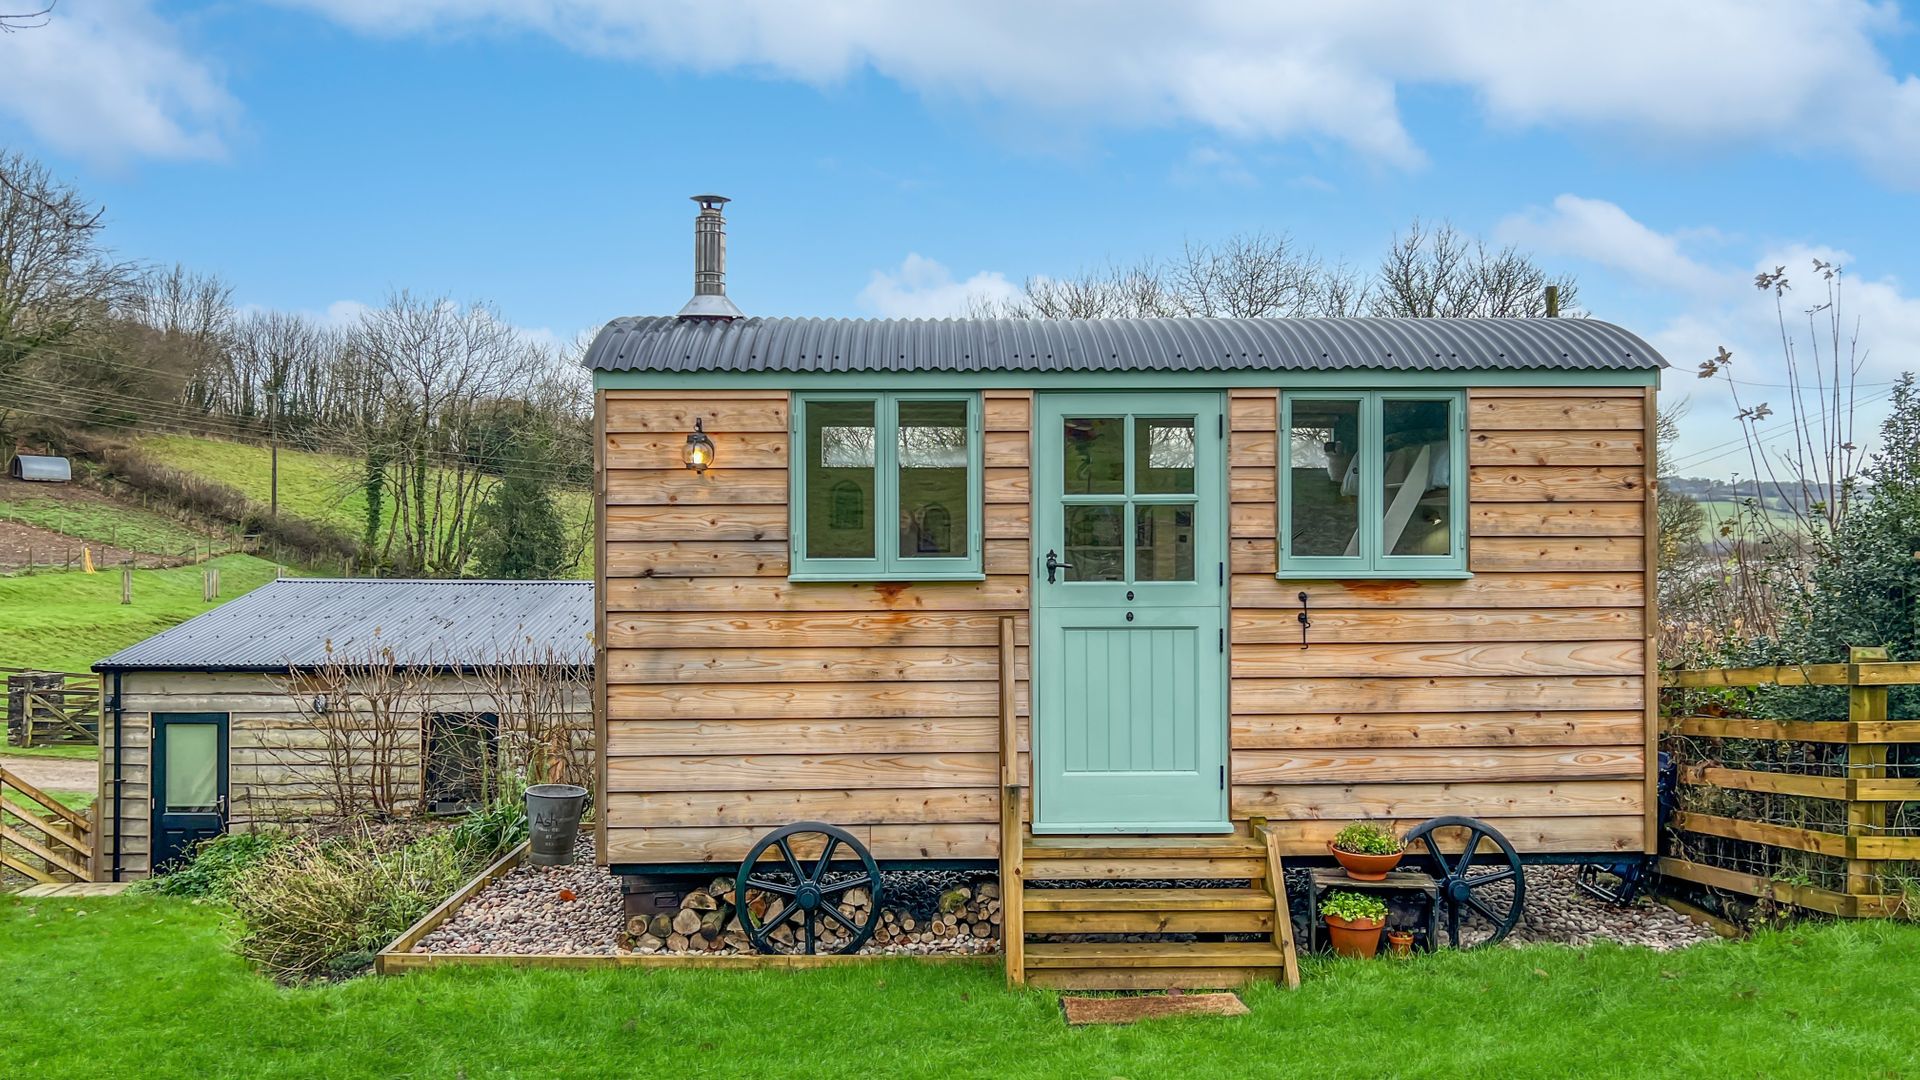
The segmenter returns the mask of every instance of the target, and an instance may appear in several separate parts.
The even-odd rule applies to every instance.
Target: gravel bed
[[[1577,887],[1576,868],[1569,866],[1535,866],[1527,868],[1526,911],[1506,940],[1515,943],[1548,942],[1580,946],[1603,940],[1665,951],[1719,939],[1717,934],[1667,907],[1644,898],[1629,906],[1618,906],[1592,896]]]
[[[419,941],[414,950],[425,953],[477,953],[614,955],[618,950],[618,938],[622,929],[622,893],[618,878],[595,866],[591,837],[582,836],[577,843],[574,864],[566,867],[518,866],[459,907],[448,921]]]

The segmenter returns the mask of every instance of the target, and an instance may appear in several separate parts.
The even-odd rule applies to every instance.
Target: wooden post
[[[1024,937],[1023,858],[1024,836],[1020,807],[1022,788],[1019,766],[1017,711],[1017,645],[1015,616],[1003,616],[999,622],[999,686],[1000,816],[1001,823],[999,843],[1003,949],[1009,986],[1024,986]]]
[[[1643,388],[1643,548],[1643,705],[1644,712],[1643,849],[1650,856],[1660,852],[1658,797],[1659,783],[1660,712],[1658,574],[1660,551],[1658,493],[1658,408],[1656,387]]]
[[[1556,319],[1559,315],[1559,291],[1557,285],[1550,284],[1545,287],[1545,299],[1546,317]]]
[[[126,605],[131,605],[133,601],[133,568],[129,565],[122,568],[121,589],[121,604]]]
[[[1850,736],[1847,751],[1848,800],[1846,810],[1849,857],[1846,861],[1846,893],[1855,898],[1880,894],[1882,890],[1877,879],[1875,860],[1851,858],[1861,836],[1878,838],[1884,836],[1888,810],[1885,801],[1859,801],[1853,797],[1859,780],[1885,779],[1888,753],[1885,743],[1869,744],[1857,742],[1857,725],[1883,722],[1888,719],[1889,687],[1860,685],[1860,668],[1862,664],[1888,661],[1889,655],[1887,648],[1852,647],[1849,651],[1848,683]]]
[[[1285,885],[1284,870],[1278,837],[1270,830],[1266,817],[1257,817],[1249,819],[1249,827],[1253,836],[1263,842],[1267,859],[1266,883],[1273,897],[1275,923],[1272,939],[1282,954],[1283,980],[1288,989],[1299,989],[1301,979],[1296,942]]]

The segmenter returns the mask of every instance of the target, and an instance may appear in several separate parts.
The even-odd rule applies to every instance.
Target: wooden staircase
[[[1015,896],[1002,896],[1009,908],[1019,908],[1013,927],[1005,926],[1010,980],[1056,989],[1141,990],[1233,987],[1267,979],[1298,986],[1298,971],[1278,857],[1257,824],[1249,834],[1181,837],[1024,837],[1014,872]],[[1176,887],[1125,884],[1137,881],[1220,882]],[[1244,940],[1221,940],[1227,934]]]

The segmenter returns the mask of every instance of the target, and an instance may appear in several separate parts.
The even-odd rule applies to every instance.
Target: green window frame
[[[1278,578],[1356,578],[1373,577],[1441,579],[1470,577],[1467,546],[1468,483],[1465,396],[1462,391],[1376,390],[1318,390],[1282,392],[1279,405]],[[1352,478],[1356,524],[1343,552],[1296,553],[1304,533],[1296,530],[1295,457],[1314,456],[1301,468],[1328,469],[1330,484],[1344,485],[1330,475],[1335,471]],[[1388,448],[1388,421],[1397,404],[1444,403],[1447,413],[1444,427],[1447,458],[1443,469],[1431,463],[1432,438]],[[1445,473],[1444,521],[1428,521],[1428,546],[1444,535],[1446,553],[1391,553],[1418,515],[1439,516],[1432,500],[1419,497],[1432,488],[1406,489],[1406,478],[1416,466]],[[1317,453],[1294,439],[1296,405],[1302,413],[1318,405],[1323,415],[1336,415],[1350,404],[1356,445],[1347,449],[1335,438]],[[1336,453],[1346,456],[1345,465],[1333,465]]]
[[[984,507],[982,408],[979,393],[969,391],[838,391],[795,394],[791,411],[789,493],[790,581],[886,581],[982,580],[983,517]],[[960,546],[961,555],[924,555],[904,551],[902,503],[908,484],[903,478],[900,431],[902,411],[920,403],[952,403],[965,405],[966,475],[963,505],[951,506],[937,499],[923,507],[915,525],[949,538],[944,548]],[[822,446],[812,440],[810,412],[825,424],[828,411],[834,409],[858,417],[861,405],[869,406],[873,432],[870,491],[862,491],[852,478],[826,483],[826,491],[816,490],[825,477]],[[827,529],[835,530],[842,541],[855,541],[862,531],[872,541],[862,555],[810,554],[809,535],[819,540]],[[808,487],[817,470],[815,490]],[[853,469],[868,467],[857,459]]]

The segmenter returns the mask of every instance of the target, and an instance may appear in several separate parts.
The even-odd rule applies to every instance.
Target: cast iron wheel
[[[742,863],[734,885],[738,919],[757,952],[815,954],[822,939],[822,920],[848,935],[833,952],[850,953],[858,951],[876,930],[881,910],[881,879],[877,865],[865,847],[848,832],[826,823],[803,821],[780,827],[759,840]],[[839,906],[843,897],[856,887],[868,890],[869,903],[859,923]],[[818,849],[818,855],[803,859],[796,855],[795,846],[809,852]],[[792,928],[785,942],[776,933],[791,922]],[[764,899],[764,911],[756,915],[753,904]],[[762,864],[762,856],[778,851],[777,858]]]
[[[1483,920],[1492,933],[1468,947],[1497,943],[1506,937],[1524,911],[1525,879],[1519,856],[1504,836],[1487,823],[1466,816],[1445,816],[1427,820],[1402,838],[1410,856],[1429,864],[1427,868],[1438,881],[1447,914],[1447,933],[1451,947],[1462,948],[1462,924],[1471,919]],[[1467,830],[1467,841],[1457,854],[1447,854],[1435,832],[1451,828]],[[1483,839],[1493,841],[1505,858],[1476,864],[1473,857]],[[1424,848],[1424,853],[1414,851],[1417,846]]]

